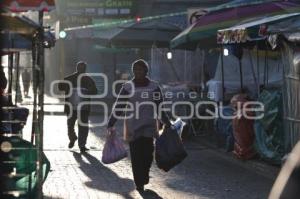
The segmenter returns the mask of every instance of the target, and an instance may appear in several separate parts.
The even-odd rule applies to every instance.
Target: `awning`
[[[26,17],[21,15],[17,15],[9,13],[2,13],[1,16],[4,22],[0,24],[0,28],[1,30],[0,35],[0,39],[2,44],[1,49],[1,54],[4,54],[32,49],[32,44],[33,38],[37,33],[40,26],[36,23],[30,19]],[[53,47],[55,42],[55,38],[53,34],[49,31],[44,31],[44,47],[46,48]]]
[[[1,16],[2,23],[0,23],[0,26],[1,32],[8,32],[17,33],[30,36],[31,35],[35,34],[35,33],[40,26],[36,23],[30,19],[24,16],[17,15],[9,13],[2,13]]]
[[[97,24],[89,26],[71,28],[67,28],[65,31],[67,32],[67,39],[75,38],[88,39],[93,39],[101,45],[104,46],[112,46],[124,48],[150,48],[154,45],[158,47],[169,47],[170,41],[173,38],[184,28],[186,27],[186,14],[187,13],[183,12],[176,15],[168,16],[164,16],[156,18],[147,18],[143,19],[139,22],[131,20],[124,20],[124,22],[120,21],[121,22],[106,27],[105,24]]]
[[[4,33],[6,34],[1,34],[1,38],[2,36],[3,38],[1,49],[1,54],[5,54],[9,53],[22,51],[31,50],[32,46],[32,41],[29,39],[17,33]]]
[[[227,4],[222,5],[202,16],[194,23],[174,38],[171,42],[171,48],[194,49],[198,46],[201,48],[209,48],[217,46],[216,38],[218,30],[230,27],[238,23],[242,20],[252,19],[258,17],[258,16],[262,17],[273,16],[280,14],[286,14],[291,13],[300,12],[300,4],[295,1],[267,1],[250,0],[242,2],[243,1],[234,1]]]
[[[228,28],[220,30],[218,30],[217,39],[217,43],[222,44],[244,43],[250,41],[261,40],[266,38],[270,33],[270,31],[268,27],[271,26],[273,30],[273,32],[281,30],[280,29],[280,25],[278,24],[281,24],[282,28],[286,28],[288,24],[287,22],[288,20],[297,21],[299,26],[300,24],[299,22],[300,18],[300,12],[298,13],[286,14],[273,16],[269,17],[258,18],[245,23]]]
[[[55,9],[55,1],[53,0],[2,0],[2,4],[1,2],[3,8],[8,10],[12,12],[16,12],[35,11],[50,11],[54,9]]]

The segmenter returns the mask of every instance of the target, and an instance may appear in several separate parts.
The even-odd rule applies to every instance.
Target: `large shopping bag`
[[[187,155],[187,154],[184,148],[182,141],[179,136],[176,129],[169,128],[165,128],[163,132],[160,136],[160,137],[156,139],[155,146],[155,159],[158,167],[166,172],[181,162]]]
[[[102,162],[105,164],[110,164],[118,161],[126,157],[127,157],[127,152],[121,139],[117,137],[116,133],[113,131],[112,133],[111,131],[107,137],[103,150],[102,155]]]

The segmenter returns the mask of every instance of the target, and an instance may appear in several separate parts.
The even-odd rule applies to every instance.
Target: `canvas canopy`
[[[272,1],[248,0],[243,1],[233,1],[222,5],[208,12],[202,16],[194,23],[174,38],[171,42],[171,48],[189,49],[193,50],[198,47],[203,48],[209,48],[216,47],[217,43],[216,40],[217,30],[230,27],[238,23],[243,20],[251,19],[260,16],[262,17],[273,16],[280,14],[283,14],[299,12],[300,6],[299,2],[291,0],[292,1],[282,1],[276,0]]]
[[[300,13],[298,12],[296,13],[286,14],[273,16],[269,17],[262,17],[249,21],[245,23],[241,23],[232,27],[224,29],[218,30],[217,39],[217,43],[221,44],[244,43],[249,41],[253,41],[260,40],[267,38],[268,34],[270,30],[268,27],[271,26],[271,31],[281,30],[278,28],[285,25],[282,24],[286,24],[288,20],[299,21],[300,17]]]

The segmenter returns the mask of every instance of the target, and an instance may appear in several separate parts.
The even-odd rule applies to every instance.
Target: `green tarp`
[[[265,90],[260,94],[258,101],[263,103],[265,108],[264,116],[261,120],[256,120],[254,125],[255,129],[255,146],[256,150],[261,157],[263,159],[273,164],[281,164],[281,160],[284,154],[284,141],[283,120],[283,116],[282,93],[277,90],[273,90],[269,91]]]
[[[1,148],[0,155],[1,177],[0,181],[1,193],[0,198],[14,198],[14,195],[19,198],[34,199],[36,195],[37,183],[37,150],[34,145],[27,141],[15,136],[11,137],[0,136],[0,142]],[[50,169],[50,163],[46,156],[43,153],[43,163],[42,167],[43,175],[43,180],[44,182]]]

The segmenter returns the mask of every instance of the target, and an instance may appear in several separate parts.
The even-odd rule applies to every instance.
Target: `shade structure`
[[[66,30],[68,38],[91,38],[98,42],[99,45],[106,46],[112,46],[126,48],[150,48],[154,45],[160,47],[169,47],[170,41],[173,38],[183,30],[186,26],[186,13],[180,13],[179,15],[173,16],[169,16],[160,18],[152,19],[147,18],[140,21],[131,21],[123,23],[120,23],[114,26],[106,27],[97,26],[85,28],[71,28]]]
[[[283,20],[278,22],[279,23],[270,24],[267,28],[267,32],[271,34],[282,33],[287,33],[296,34],[300,32],[300,16],[297,16],[293,17],[287,18]]]
[[[218,31],[217,38],[217,42],[220,44],[229,44],[242,43],[265,39],[267,38],[271,31],[275,32],[279,31],[283,31],[284,29],[289,30],[293,29],[300,28],[300,22],[299,24],[300,16],[300,12],[296,13],[286,14],[266,17],[255,19],[249,22],[243,23],[229,28],[223,29]],[[298,22],[298,26],[297,24],[291,22]]]
[[[55,1],[53,0],[2,0],[1,5],[4,8],[10,11],[15,12],[36,11],[50,11],[54,9],[55,9]]]
[[[127,26],[127,25],[120,26],[120,31],[110,39],[110,43],[114,46],[133,47],[150,47],[154,45],[158,47],[169,47],[169,43],[171,39],[175,37],[181,30],[181,28],[175,25],[157,20],[142,22],[137,22],[133,24]]]
[[[300,11],[300,5],[296,0],[288,1],[254,1],[235,1],[229,3],[229,7],[224,4],[220,6],[219,5],[219,9],[215,9],[209,12],[201,17],[194,23],[189,27],[182,32],[171,41],[171,48],[194,49],[198,46],[201,48],[206,48],[215,47],[217,44],[216,40],[217,30],[227,28],[247,19],[256,18],[254,17],[272,16],[280,14],[284,14],[298,12]],[[237,2],[236,6],[233,5]]]
[[[3,20],[3,23],[0,23],[0,29],[3,31],[0,33],[1,47],[1,54],[5,54],[14,52],[30,50],[32,49],[32,44],[33,38],[37,33],[40,26],[36,23],[30,19],[24,16],[20,15],[13,15],[9,13],[2,13],[1,16]],[[44,31],[44,40],[48,46],[44,46],[45,48],[54,46],[55,40],[54,35],[49,31]]]
[[[96,50],[99,52],[104,53],[115,53],[130,52],[135,51],[135,49],[129,48],[121,48],[107,47],[99,45],[95,45],[94,48]]]
[[[2,44],[1,54],[4,54],[13,52],[17,52],[22,51],[31,50],[32,46],[32,41],[29,39],[25,37],[20,34],[14,33],[6,33],[1,35],[3,38]]]
[[[3,32],[8,32],[17,33],[25,35],[32,35],[36,32],[39,27],[39,25],[30,19],[24,16],[12,15],[14,14],[6,13],[2,13],[1,16],[2,23],[0,23],[0,28],[2,31]]]

